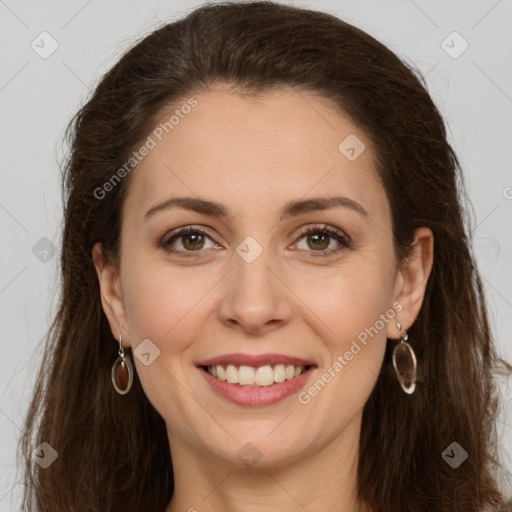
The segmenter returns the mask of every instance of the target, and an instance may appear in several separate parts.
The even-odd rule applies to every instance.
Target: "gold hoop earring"
[[[417,379],[417,361],[416,356],[411,346],[407,343],[408,337],[407,331],[401,327],[400,323],[396,322],[397,327],[401,334],[400,342],[394,348],[392,356],[392,360],[398,380],[405,393],[411,394],[415,391]]]
[[[115,389],[119,394],[124,395],[130,390],[133,382],[133,375],[134,371],[133,367],[133,363],[130,356],[125,354],[122,345],[122,337],[120,333],[119,340],[119,347],[118,356],[112,367],[111,374],[112,383]]]

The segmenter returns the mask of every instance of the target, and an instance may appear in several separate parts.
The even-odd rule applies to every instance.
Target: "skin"
[[[148,398],[166,422],[175,476],[175,493],[165,512],[194,511],[364,511],[356,496],[358,442],[363,408],[376,382],[387,341],[400,339],[396,319],[408,330],[420,310],[433,259],[433,235],[427,227],[416,230],[414,242],[415,250],[408,263],[398,267],[392,243],[391,215],[388,200],[373,166],[373,153],[367,136],[323,98],[285,88],[260,99],[245,97],[218,88],[195,96],[199,104],[144,158],[133,177],[122,212],[121,267],[105,260],[97,243],[92,252],[101,290],[102,305],[116,340],[122,332],[122,346],[134,349],[147,338],[158,347],[160,354],[148,367],[134,356],[137,375]],[[234,352],[253,354],[280,353],[316,361],[317,367],[305,390],[350,348],[357,335],[374,324],[395,302],[402,306],[394,319],[388,322],[307,405],[299,403],[295,395],[272,405],[253,407],[236,405],[214,393],[194,364],[207,358]],[[368,212],[366,216],[344,206],[309,212],[279,220],[279,210],[287,201],[336,194],[355,200]],[[229,210],[229,218],[220,218],[178,208],[162,211],[144,221],[145,212],[166,199],[181,196],[199,197],[220,202]],[[173,229],[189,225],[209,228],[216,240],[206,237],[202,248],[197,239],[177,238],[172,245],[178,250],[192,252],[192,258],[181,258],[158,246],[158,241]],[[331,238],[323,245],[297,233],[300,227],[321,224],[340,229],[352,240],[350,249]],[[337,147],[351,133],[365,143],[366,149],[355,161],[349,161]],[[254,238],[264,251],[254,262],[248,264],[235,250],[248,235]],[[246,467],[236,454],[250,441],[262,456],[253,467]],[[338,249],[324,257],[314,256]]]

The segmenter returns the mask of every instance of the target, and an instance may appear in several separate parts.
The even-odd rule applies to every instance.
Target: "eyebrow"
[[[325,197],[316,197],[289,201],[280,209],[279,219],[282,220],[287,217],[297,216],[308,212],[325,210],[336,207],[342,207],[350,209],[366,217],[370,215],[358,202],[343,196],[327,196]],[[144,221],[159,213],[171,209],[180,208],[196,212],[202,214],[221,218],[225,218],[229,217],[229,210],[224,206],[217,202],[196,197],[175,197],[162,202],[150,208],[144,215]]]

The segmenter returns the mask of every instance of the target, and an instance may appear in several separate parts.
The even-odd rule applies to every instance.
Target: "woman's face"
[[[168,131],[144,157],[134,175],[122,211],[121,273],[114,276],[111,295],[103,281],[104,305],[115,337],[122,331],[124,347],[132,346],[138,377],[148,398],[166,422],[171,446],[187,446],[189,451],[235,464],[278,465],[310,455],[327,446],[356,440],[363,407],[377,379],[388,337],[398,339],[397,318],[407,329],[418,311],[403,294],[407,276],[396,269],[389,204],[372,162],[373,154],[367,136],[324,99],[287,88],[260,99],[249,98],[218,90],[196,95],[197,105]],[[230,381],[258,379],[262,386],[230,383],[207,373],[207,363],[223,365]],[[297,379],[288,379],[302,365],[310,368]],[[191,225],[191,233],[171,235]]]

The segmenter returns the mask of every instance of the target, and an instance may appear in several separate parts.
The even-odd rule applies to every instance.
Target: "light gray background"
[[[55,297],[50,293],[55,284],[60,240],[61,204],[58,161],[66,151],[61,142],[66,124],[100,77],[136,39],[164,21],[170,21],[187,13],[201,1],[154,1],[118,0],[103,3],[98,0],[49,1],[0,0],[1,69],[0,74],[1,141],[0,206],[0,313],[3,327],[0,362],[0,511],[16,511],[20,486],[15,473],[15,449],[31,387],[38,376],[36,370],[42,340],[55,308]],[[333,13],[365,30],[416,65],[426,76],[429,90],[448,123],[450,139],[459,155],[474,208],[474,244],[487,292],[492,323],[500,352],[510,361],[512,357],[512,275],[510,271],[512,258],[512,150],[510,120],[512,116],[512,5],[510,0],[450,1],[403,0],[371,1],[351,0],[297,1],[293,4],[316,8]],[[508,470],[501,476],[509,494],[512,463],[512,404],[510,378],[502,380],[504,399],[498,434],[502,443],[502,456]],[[45,60],[30,47],[45,30],[58,42],[58,49]],[[57,253],[36,254],[31,249],[44,237],[53,240]],[[470,46],[457,58],[452,58],[445,50],[458,54],[465,43],[457,36],[448,36],[456,30]]]

